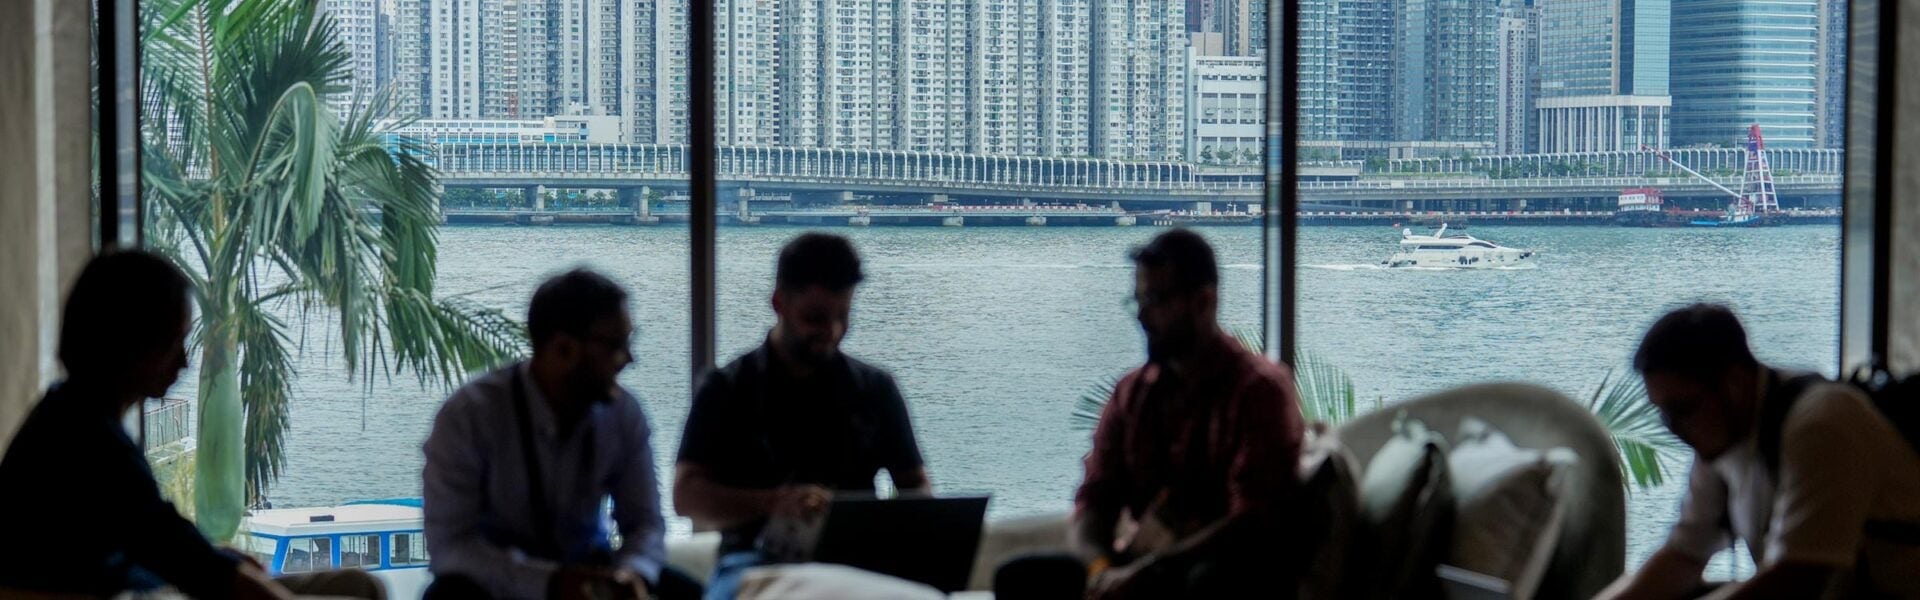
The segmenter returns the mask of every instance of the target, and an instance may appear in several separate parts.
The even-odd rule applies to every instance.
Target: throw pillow
[[[1506,435],[1477,418],[1464,419],[1448,460],[1454,495],[1457,501],[1454,536],[1449,561],[1451,565],[1504,580],[1511,585],[1511,598],[1522,600],[1531,598],[1544,574],[1558,536],[1562,507],[1560,488],[1562,475],[1576,459],[1571,450],[1562,447],[1546,451],[1516,447]]]
[[[1446,443],[1442,437],[1402,411],[1393,422],[1394,434],[1370,460],[1361,484],[1362,513],[1373,534],[1368,553],[1375,568],[1370,571],[1371,592],[1363,595],[1374,598],[1438,598],[1439,586],[1435,571],[1449,545],[1454,510],[1446,459]]]

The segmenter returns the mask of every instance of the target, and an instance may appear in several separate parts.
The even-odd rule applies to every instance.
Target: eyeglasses
[[[1131,294],[1122,299],[1123,306],[1129,311],[1137,311],[1143,308],[1153,308],[1164,304],[1172,299],[1173,295],[1165,294],[1147,293],[1149,294]]]

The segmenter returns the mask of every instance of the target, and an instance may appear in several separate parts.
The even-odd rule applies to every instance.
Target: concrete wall
[[[60,0],[22,0],[0,3],[0,446],[8,439],[46,384],[58,374],[53,352],[61,293],[91,251],[89,61],[89,3]]]
[[[1920,5],[1902,0],[1889,0],[1901,3],[1899,34],[1901,54],[1896,78],[1898,82],[1893,145],[1895,154],[1893,246],[1891,328],[1889,362],[1897,371],[1920,372],[1920,55],[1912,51],[1920,48]]]

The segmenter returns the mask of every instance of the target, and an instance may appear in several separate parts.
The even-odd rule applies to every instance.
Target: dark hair
[[[595,322],[603,318],[620,315],[627,308],[628,294],[623,288],[603,275],[585,268],[578,268],[548,279],[535,291],[528,310],[527,325],[532,347],[536,350],[559,333],[584,337]]]
[[[1749,348],[1746,334],[1739,320],[1730,309],[1722,305],[1697,303],[1669,312],[1654,323],[1646,333],[1633,359],[1633,367],[1644,376],[1656,373],[1672,374],[1698,381],[1712,380],[1723,376],[1733,367],[1751,367],[1759,364]]]
[[[805,233],[788,242],[779,254],[776,270],[776,285],[779,289],[796,290],[818,285],[834,292],[841,292],[851,289],[864,280],[860,259],[851,242],[846,237],[819,233]]]
[[[1132,250],[1128,256],[1139,267],[1163,270],[1167,273],[1173,286],[1168,292],[1184,293],[1218,285],[1219,275],[1214,251],[1204,238],[1191,230],[1181,228],[1162,233],[1146,244]]]
[[[107,374],[129,367],[148,353],[154,352],[175,341],[187,317],[192,287],[185,274],[165,258],[140,250],[111,250],[90,260],[75,282],[64,305],[57,357],[69,374]]]

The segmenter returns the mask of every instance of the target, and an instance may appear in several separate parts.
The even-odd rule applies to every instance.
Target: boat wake
[[[1416,266],[1389,268],[1380,264],[1327,264],[1303,265],[1309,268],[1344,272],[1363,271],[1403,271],[1426,272],[1469,271],[1517,271],[1532,270],[1538,268],[1537,263],[1527,263],[1522,265],[1490,267],[1423,266]]]

